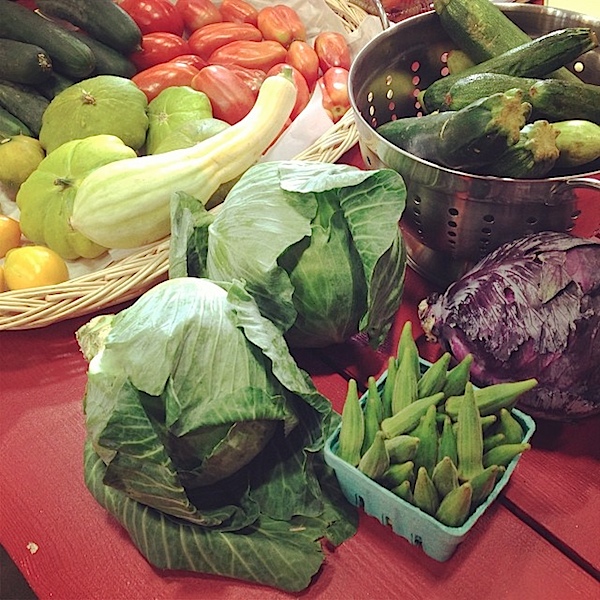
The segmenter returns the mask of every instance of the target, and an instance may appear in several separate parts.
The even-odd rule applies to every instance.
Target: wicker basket
[[[56,285],[0,293],[0,330],[34,329],[67,319],[92,313],[138,297],[161,281],[167,278],[169,262],[169,239],[165,238],[121,259],[116,260],[106,267],[86,275],[75,277],[66,282]],[[353,113],[349,112],[309,147],[296,156],[297,159],[327,162],[334,162],[357,143],[358,135],[354,122]],[[326,0],[330,7],[343,22],[346,31],[353,31],[362,21],[367,13],[356,5],[340,0]]]

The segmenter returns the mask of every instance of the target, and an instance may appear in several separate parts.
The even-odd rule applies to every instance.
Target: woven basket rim
[[[168,237],[133,252],[126,257],[115,260],[103,268],[56,285],[0,292],[0,330],[16,330],[40,328],[65,320],[99,311],[136,298],[155,285],[168,278],[170,241]],[[293,158],[300,160],[324,162],[335,162],[359,141],[352,109],[310,146]],[[350,31],[356,28],[367,14],[362,8],[344,0],[325,0],[329,6],[343,22],[345,28]]]

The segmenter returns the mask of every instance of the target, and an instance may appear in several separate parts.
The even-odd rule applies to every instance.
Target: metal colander
[[[355,115],[362,157],[370,168],[391,167],[402,175],[407,185],[407,204],[401,223],[411,267],[431,281],[443,287],[459,277],[484,256],[501,244],[527,234],[543,230],[568,231],[584,236],[600,235],[600,224],[591,203],[600,203],[600,160],[586,167],[585,172],[558,173],[543,179],[514,179],[474,175],[446,168],[418,158],[394,146],[375,132],[375,128],[395,117],[419,115],[418,92],[447,72],[446,62],[449,51],[456,47],[446,35],[435,12],[431,11],[410,18],[388,27],[369,42],[356,57],[351,68],[349,82],[351,100]],[[600,37],[600,20],[574,12],[536,5],[503,3],[498,5],[507,16],[533,37],[561,28],[575,26],[592,27]],[[600,49],[586,53],[568,67],[589,83],[600,84]],[[595,222],[587,217],[588,212],[596,215]]]

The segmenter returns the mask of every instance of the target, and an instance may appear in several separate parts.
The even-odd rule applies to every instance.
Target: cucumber
[[[22,122],[28,127],[35,136],[38,136],[41,128],[42,116],[50,101],[32,87],[3,80],[0,80],[0,105]]]
[[[11,137],[18,134],[32,136],[31,130],[20,120],[0,105],[0,139],[7,137]]]
[[[77,31],[72,33],[91,49],[95,58],[95,67],[92,76],[101,75],[113,75],[130,78],[138,71],[133,62],[128,59],[125,55],[109,46],[82,32]]]
[[[530,41],[531,37],[516,24],[495,4],[489,0],[434,0],[433,5],[444,29],[453,41],[476,63],[482,62],[499,55],[507,51]],[[553,77],[574,81],[579,78],[563,66]]]
[[[435,81],[420,94],[421,104],[428,113],[443,107],[446,94],[450,88],[459,78],[476,73],[499,73],[524,77],[543,77],[555,70],[558,66],[566,64],[575,59],[583,53],[594,48],[599,44],[595,33],[591,28],[583,27],[575,27],[557,30],[510,50],[500,55],[477,64],[455,75],[448,75]]]
[[[80,79],[89,75],[94,67],[94,56],[89,47],[79,40],[65,28],[51,21],[15,2],[8,0],[0,0],[0,37],[38,45],[45,50],[52,60],[53,69],[75,79]]]
[[[490,162],[519,140],[520,133],[531,113],[531,106],[522,100],[522,92],[516,90],[503,94],[496,94],[478,100],[458,111],[448,111],[430,114],[419,117],[407,117],[388,122],[378,127],[377,132],[393,144],[423,159],[451,168],[472,170]]]
[[[129,54],[141,47],[142,34],[138,26],[128,13],[121,8],[114,0],[36,0],[37,7],[48,17],[61,19],[67,21],[85,31],[92,37],[113,49],[124,54]]]
[[[532,105],[534,118],[544,118],[551,121],[556,120],[579,119],[587,120],[600,124],[600,86],[578,82],[571,82],[555,79],[543,79],[519,77],[494,73],[479,73],[460,78],[450,88],[444,101],[443,109],[458,110],[479,98],[517,88],[523,91],[525,100]]]
[[[47,79],[52,74],[52,62],[48,54],[40,47],[36,45],[10,39],[0,38],[0,78],[19,83],[35,85]]]
[[[35,87],[35,89],[48,99],[51,100],[58,94],[65,89],[76,83],[76,82],[59,73],[53,72],[49,78]]]

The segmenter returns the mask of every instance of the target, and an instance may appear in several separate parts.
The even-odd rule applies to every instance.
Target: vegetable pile
[[[521,398],[520,403],[529,413],[551,419],[569,419],[591,415],[600,412],[600,241],[551,232],[541,232],[503,245],[483,259],[442,294],[435,293],[423,301],[420,307],[420,317],[424,331],[460,360],[467,355],[473,355],[472,380],[479,385],[488,385],[519,378],[537,377],[539,385]]]
[[[413,338],[411,322],[407,321],[402,330],[396,355],[389,358],[386,376],[379,388],[373,376],[369,378],[367,391],[362,406],[358,395],[356,380],[350,380],[335,452],[341,458],[379,484],[449,527],[460,527],[489,496],[511,461],[531,446],[524,439],[523,427],[511,411],[521,394],[535,387],[537,382],[534,378],[475,389],[470,380],[471,355],[466,355],[461,362],[450,368],[451,355],[446,352],[431,365],[421,368],[418,351]]]
[[[201,201],[180,194],[173,210],[173,232],[171,241],[170,276],[198,276],[220,281],[243,280],[248,291],[255,299],[263,315],[277,325],[291,346],[319,347],[342,342],[363,331],[374,346],[379,346],[389,330],[402,297],[406,259],[404,243],[398,223],[405,205],[406,189],[402,176],[390,169],[367,171],[352,166],[302,161],[270,161],[250,167],[231,190],[215,215],[206,212]]]
[[[324,560],[321,542],[337,545],[356,532],[356,513],[343,498],[332,473],[324,463],[321,450],[339,420],[328,400],[319,394],[306,374],[297,367],[276,327],[261,316],[253,300],[239,283],[219,284],[200,278],[178,278],[159,284],[122,312],[93,319],[76,333],[89,366],[84,406],[88,436],[85,449],[85,482],[96,499],[121,522],[143,555],[155,566],[166,569],[182,569],[232,577],[294,591],[306,588]]]

